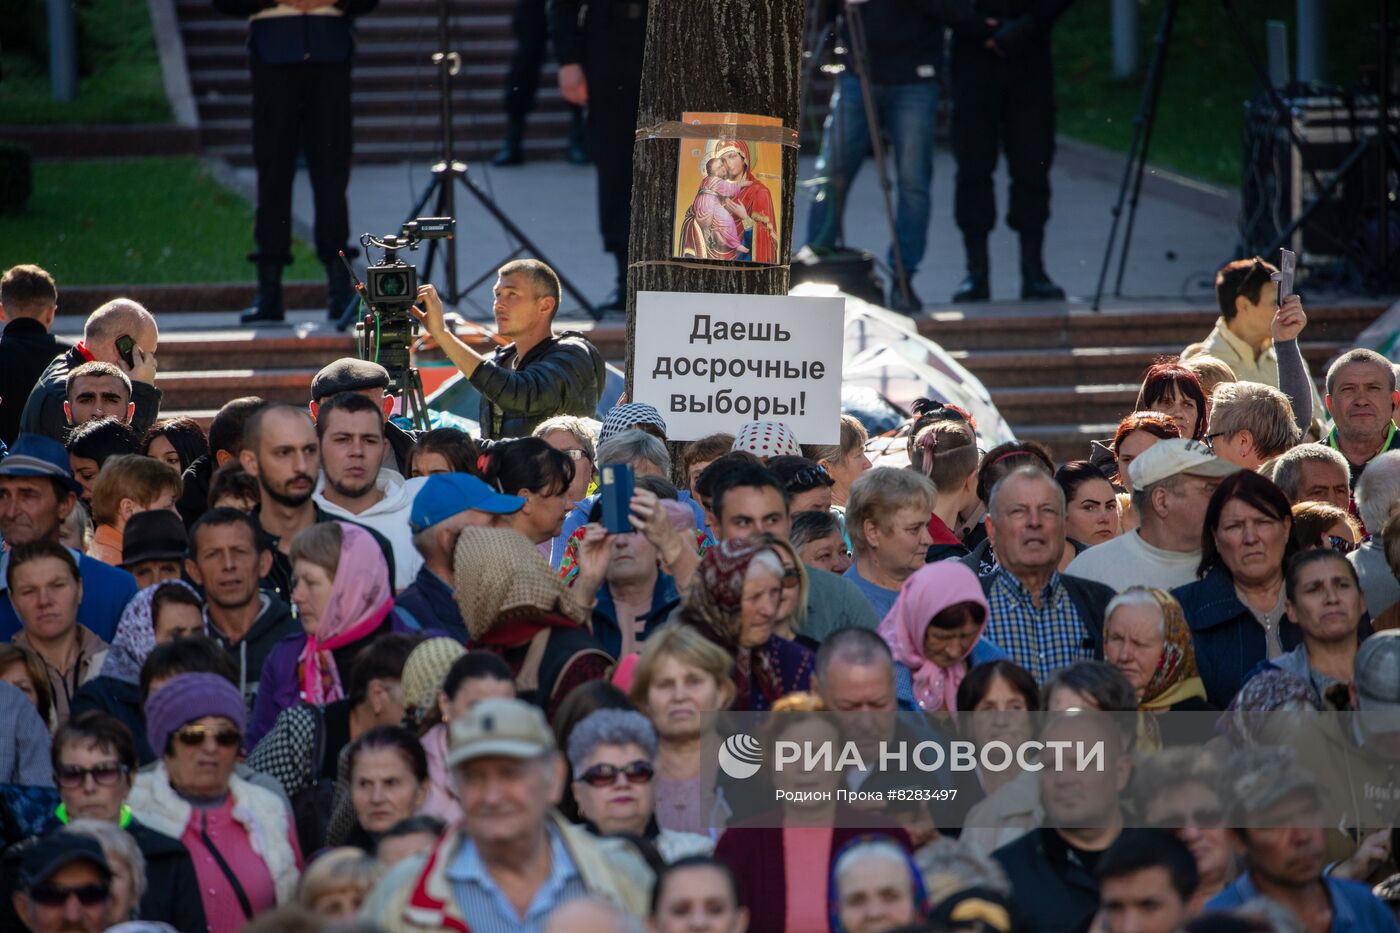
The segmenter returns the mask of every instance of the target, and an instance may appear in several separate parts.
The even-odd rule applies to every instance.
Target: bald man
[[[20,433],[39,433],[63,443],[68,431],[68,420],[64,410],[68,373],[85,362],[100,361],[115,365],[127,374],[132,384],[131,401],[135,407],[131,423],[140,435],[159,417],[161,393],[154,385],[157,367],[155,356],[159,335],[155,318],[143,306],[129,299],[119,298],[108,302],[93,312],[86,321],[83,340],[51,362],[31,392],[20,418]],[[131,338],[129,361],[117,345],[127,345],[125,338]]]

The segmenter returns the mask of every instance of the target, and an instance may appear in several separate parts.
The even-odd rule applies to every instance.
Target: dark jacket
[[[729,867],[741,890],[741,901],[749,906],[751,912],[749,929],[757,931],[780,931],[786,929],[786,885],[783,829],[775,825],[747,827],[741,825],[728,828],[719,838],[714,856]],[[861,815],[850,809],[838,804],[838,824],[832,831],[829,859],[834,859],[844,846],[853,840],[868,835],[886,835],[907,851],[911,841],[903,828],[882,826],[880,818],[873,816],[862,820]],[[821,897],[825,904],[825,878],[814,880],[813,897]],[[825,876],[831,876],[829,862]],[[864,828],[857,826],[862,822],[868,825]]]
[[[484,645],[480,646],[497,653],[512,670],[520,699],[533,703],[544,710],[547,718],[552,721],[560,703],[575,687],[592,680],[604,679],[616,660],[606,653],[588,630],[574,622],[557,616],[541,616],[536,635],[516,645]],[[530,651],[533,640],[542,638],[544,643],[536,666],[532,667]]]
[[[71,342],[55,337],[37,319],[16,317],[8,322],[0,335],[0,440],[11,446],[19,434],[21,415],[31,392],[45,370],[56,357],[72,348]]]
[[[209,508],[208,498],[213,475],[215,470],[213,454],[208,454],[196,458],[182,474],[182,492],[176,503],[176,507],[188,530]]]
[[[592,616],[592,627],[594,636],[606,651],[615,658],[619,658],[622,644],[622,634],[618,623],[616,607],[609,586],[605,583],[599,590]],[[673,577],[663,572],[659,572],[654,588],[651,608],[640,620],[642,626],[637,641],[642,641],[658,627],[664,624],[682,600]]]
[[[1084,648],[1092,647],[1095,658],[1102,660],[1104,656],[1103,629],[1105,609],[1116,594],[1112,588],[1097,582],[1060,573],[1057,578],[1068,593],[1075,607],[1085,631]],[[985,595],[990,596],[992,585],[996,575],[992,573],[979,577]]]
[[[133,736],[138,762],[142,767],[157,760],[149,745],[138,684],[107,676],[99,676],[81,686],[70,703],[70,718],[89,710],[97,710],[115,717],[128,727]]]
[[[947,26],[961,23],[971,18],[974,11],[973,0],[871,0],[860,7],[868,50],[866,57],[870,79],[876,84],[894,84],[932,81],[943,69],[943,35]]]
[[[998,60],[1015,65],[1017,59],[1037,59],[1050,62],[1050,33],[1055,23],[1074,0],[976,0],[976,15],[954,27],[952,49],[955,70],[969,59],[980,64],[994,66]],[[995,39],[997,51],[985,48],[986,39]],[[985,25],[988,19],[997,20],[997,26],[994,30]]]
[[[52,360],[43,371],[25,403],[20,419],[19,432],[45,435],[63,443],[70,429],[63,409],[66,398],[66,381],[68,373],[90,359],[83,350],[73,347]],[[149,384],[133,381],[131,401],[136,405],[131,424],[138,435],[142,435],[158,417],[162,395],[160,390]]]
[[[1253,614],[1237,597],[1231,575],[1222,567],[1216,567],[1200,580],[1172,590],[1181,605],[1192,634],[1198,668],[1206,689],[1209,702],[1220,709],[1225,708],[1244,683],[1249,672],[1267,657],[1266,633]],[[1285,651],[1293,650],[1302,640],[1301,629],[1285,616],[1279,623],[1279,638]]]
[[[465,645],[469,642],[469,635],[454,596],[452,586],[440,578],[426,566],[421,567],[414,581],[395,598],[395,610],[401,616],[415,623],[420,630],[436,629]]]
[[[606,367],[601,354],[582,333],[567,331],[544,341],[527,352],[516,369],[510,365],[516,354],[515,344],[498,348],[491,360],[481,363],[469,380],[482,396],[479,418],[482,438],[528,437],[536,426],[551,417],[565,414],[593,418],[606,378]]]
[[[349,60],[354,50],[352,17],[370,12],[377,6],[378,0],[336,0],[335,6],[346,15],[340,16],[311,15],[268,17],[250,22],[249,48],[263,62],[269,64],[287,64],[305,61],[318,62],[336,62]],[[213,0],[215,9],[227,15],[246,17],[275,5],[265,0]]]
[[[1088,929],[1099,906],[1098,885],[1095,879],[1068,849],[1053,829],[1044,828],[1032,831],[991,853],[1006,873],[1018,904],[1034,905],[1034,909],[1024,911],[1022,919],[1026,933],[1075,933]]]
[[[225,649],[239,673],[239,686],[251,713],[255,707],[262,670],[268,657],[279,643],[289,636],[302,632],[302,626],[292,617],[290,606],[269,592],[262,591],[263,608],[244,638],[235,643],[231,642],[205,615],[207,630],[210,637]]]
[[[77,621],[110,645],[123,610],[138,590],[134,576],[126,571],[74,551],[77,557],[79,572],[83,585],[83,596],[79,605]],[[0,642],[9,641],[22,630],[22,625],[8,596],[8,587],[0,576]]]
[[[401,427],[392,421],[388,421],[385,425],[385,438],[390,450],[394,463],[390,464],[386,460],[386,466],[392,466],[406,478],[410,475],[407,466],[409,453],[417,440],[416,432]]]
[[[127,832],[134,838],[146,862],[147,888],[140,903],[140,916],[142,920],[167,923],[183,933],[208,929],[194,866],[189,852],[181,842],[145,826],[133,818],[126,827]]]

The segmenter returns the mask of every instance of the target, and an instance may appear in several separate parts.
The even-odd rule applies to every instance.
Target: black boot
[[[327,304],[327,319],[332,322],[339,322],[352,301],[356,296],[350,281],[349,273],[341,261],[338,259],[326,264],[328,297]]]
[[[267,323],[279,323],[285,321],[285,310],[283,301],[282,282],[283,266],[279,263],[259,263],[258,268],[258,288],[254,304],[240,315],[240,323],[246,324]]]
[[[583,108],[575,107],[572,111],[572,115],[566,159],[572,164],[579,165],[589,164],[592,160],[588,145]]]
[[[962,303],[988,301],[990,297],[989,280],[989,259],[986,237],[965,237],[964,240],[967,259],[967,274],[951,297],[953,303]]]
[[[525,160],[523,144],[524,121],[511,118],[506,131],[506,135],[503,147],[491,158],[491,164],[498,166],[511,166],[523,164]]]
[[[1050,279],[1044,270],[1042,257],[1043,233],[1037,231],[1033,233],[1023,232],[1020,237],[1022,285],[1021,300],[1044,301],[1063,301],[1066,297],[1065,291]]]

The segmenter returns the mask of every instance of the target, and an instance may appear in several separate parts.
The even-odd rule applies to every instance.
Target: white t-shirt
[[[1201,554],[1199,549],[1187,552],[1168,551],[1157,547],[1143,540],[1135,530],[1088,549],[1077,556],[1066,569],[1066,574],[1099,582],[1121,592],[1134,585],[1144,585],[1168,591],[1195,581]]]

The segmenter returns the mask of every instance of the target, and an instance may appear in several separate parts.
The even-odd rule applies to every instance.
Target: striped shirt
[[[560,836],[553,827],[549,827],[551,868],[549,876],[536,892],[523,919],[491,878],[473,843],[467,838],[445,873],[462,914],[473,933],[541,933],[548,917],[555,909],[568,901],[588,895],[588,891]]]
[[[1032,673],[1038,682],[1044,682],[1051,672],[1079,660],[1093,658],[1093,647],[1079,613],[1058,572],[1054,573],[1040,595],[1040,607],[1035,606],[1030,593],[1019,580],[1001,566],[993,576],[988,598],[990,614],[983,636],[1002,648],[1012,660]]]

